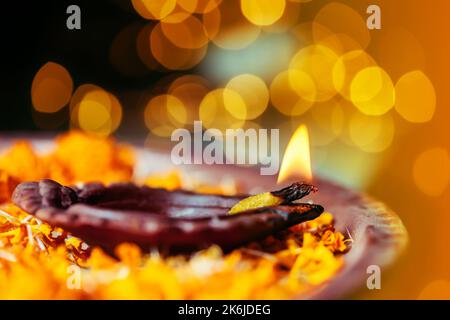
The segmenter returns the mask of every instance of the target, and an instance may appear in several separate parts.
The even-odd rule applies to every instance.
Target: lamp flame
[[[305,125],[300,125],[294,133],[289,142],[284,154],[278,178],[277,183],[283,183],[289,181],[301,181],[312,182],[312,175],[310,153],[310,149],[308,129]]]

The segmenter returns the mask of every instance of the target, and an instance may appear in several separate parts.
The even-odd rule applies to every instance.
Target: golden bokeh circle
[[[207,44],[202,47],[189,49],[187,48],[181,48],[173,44],[164,34],[160,23],[153,28],[150,37],[150,48],[155,59],[163,66],[170,70],[185,70],[190,69],[199,63],[205,57],[207,50]]]
[[[46,113],[53,113],[60,110],[69,103],[73,89],[73,82],[70,73],[62,66],[53,62],[48,62],[41,67],[33,78],[31,89],[31,98],[34,109],[39,112]]]
[[[442,195],[444,191],[448,188],[450,177],[450,159],[448,150],[440,147],[434,147],[426,150],[419,154],[417,158],[415,159],[413,167],[413,179],[418,189],[427,195],[435,197]]]
[[[199,117],[202,123],[205,128],[216,128],[224,132],[228,129],[241,128],[244,124],[245,113],[247,109],[244,101],[238,93],[230,89],[224,88],[219,88],[209,92],[202,101],[199,108]],[[237,118],[228,111],[225,105],[225,99],[232,101],[237,105],[236,110],[240,112]]]
[[[191,13],[195,13],[204,14],[209,12],[216,8],[222,1],[223,0],[177,0],[177,4],[186,11]]]
[[[390,115],[376,116],[369,116],[358,112],[354,112],[350,119],[348,126],[349,134],[351,140],[360,150],[371,153],[376,153],[384,151],[392,144],[395,131],[395,123]]]
[[[91,133],[95,133],[106,136],[109,134],[111,125],[111,118],[107,106],[97,101],[85,99],[79,104],[78,109],[78,119],[79,127],[86,132]]]
[[[351,100],[350,88],[352,81],[358,72],[364,69],[372,66],[376,66],[376,62],[369,54],[362,50],[354,50],[346,53],[340,56],[333,68],[333,82],[336,89],[346,100]]]
[[[114,132],[120,125],[122,118],[122,107],[120,102],[115,95],[98,86],[91,84],[85,84],[78,87],[74,93],[70,105],[70,109],[71,125],[77,128],[79,128],[89,133],[101,136],[107,136]]]
[[[436,106],[436,95],[434,87],[432,83],[426,75],[421,70],[416,70],[407,73],[400,77],[395,86],[396,99],[395,106],[395,110],[405,119],[410,122],[417,123],[423,123],[431,120],[434,114]]]
[[[362,16],[354,9],[342,3],[332,2],[322,7],[316,15],[314,19],[313,32],[313,37],[316,42],[321,42],[326,38],[334,35],[342,40],[349,45],[347,49],[352,50],[360,48],[365,49],[370,42],[370,34],[365,21]],[[359,44],[355,47],[355,43]]]
[[[324,146],[329,144],[338,138],[344,127],[345,115],[342,106],[338,103],[333,103],[327,102],[314,105],[311,109],[309,113],[311,116],[311,123],[309,126],[311,138],[311,144],[314,146]]]
[[[312,29],[313,23],[311,22],[305,22],[298,24],[291,28],[290,32],[297,41],[304,47],[314,44],[314,40],[312,34]]]
[[[286,0],[241,0],[240,2],[243,15],[252,23],[259,26],[266,26],[274,24],[278,20],[282,17],[286,6]]]
[[[325,46],[333,50],[336,54],[341,55],[351,51],[357,50],[361,50],[361,46],[354,39],[349,36],[345,34],[330,34],[318,40],[315,41],[316,44]],[[316,22],[312,25],[318,25]]]
[[[270,96],[273,106],[281,113],[288,116],[298,116],[306,112],[312,105],[316,96],[316,87],[314,82],[308,74],[296,69],[290,69],[278,74],[272,81],[270,87]]]
[[[145,65],[148,69],[153,70],[163,69],[159,63],[154,57],[151,50],[151,34],[154,27],[153,23],[149,23],[140,30],[137,35],[136,40],[136,51],[139,58]]]
[[[181,76],[180,76],[173,80],[170,85],[169,87],[169,91],[181,85],[189,83],[194,83],[207,87],[211,86],[208,80],[202,76],[197,74],[186,74]]]
[[[394,106],[395,100],[395,91],[394,86],[390,77],[384,69],[375,66],[365,68],[357,73],[353,79],[350,86],[350,98],[354,105],[363,113],[367,115],[381,115],[386,113]]]
[[[167,91],[169,94],[177,98],[181,101],[185,107],[187,116],[186,123],[191,124],[198,119],[198,112],[199,106],[204,97],[209,91],[209,85],[207,81],[200,76],[192,75],[184,75],[174,80]]]
[[[315,101],[323,102],[332,98],[337,92],[333,83],[333,69],[338,59],[338,57],[333,50],[321,45],[311,45],[300,50],[292,59],[290,65],[290,69],[296,69],[307,73],[314,82],[316,89]],[[290,74],[294,76],[294,73]]]
[[[175,9],[178,0],[131,0],[132,5],[138,14],[142,17],[146,19],[156,20],[160,20],[167,16]]]
[[[104,90],[99,86],[92,84],[83,84],[79,86],[74,92],[70,101],[70,113],[71,125],[77,127],[79,126],[78,115],[79,106],[83,99],[90,94],[90,98],[95,101],[99,101],[99,103],[104,104],[109,104],[110,102],[109,98],[105,90]]]
[[[176,24],[181,23],[193,15],[189,12],[187,12],[182,8],[178,5],[177,5],[173,11],[170,14],[163,18],[159,20],[160,22],[165,23],[171,23]]]
[[[176,97],[170,94],[162,94],[153,97],[149,100],[144,110],[144,120],[147,128],[153,133],[158,136],[165,137],[169,137],[175,129],[186,126],[188,116],[187,113],[186,108],[182,101]]]
[[[251,23],[244,17],[240,8],[238,0],[228,0],[222,2],[220,5],[209,12],[203,15],[203,22],[207,35],[215,45],[224,49],[235,50],[239,50],[248,46],[256,40],[260,34],[261,28]]]
[[[299,20],[301,9],[301,5],[298,3],[290,1],[286,1],[286,5],[283,13],[281,17],[277,21],[272,24],[263,27],[263,31],[273,33],[281,33],[286,32],[296,24]]]
[[[202,22],[197,17],[190,15],[183,20],[179,22],[168,22],[163,20],[161,23],[161,27],[162,31],[168,40],[178,47],[182,48],[191,49],[196,49],[204,47],[208,43],[209,39],[208,38]]]
[[[251,74],[242,74],[233,78],[227,83],[226,88],[231,90],[231,92],[237,92],[241,97],[245,103],[247,111],[243,115],[237,108],[240,106],[235,104],[233,94],[229,95],[225,95],[225,100],[224,100],[226,109],[232,114],[238,117],[245,115],[244,120],[251,120],[258,117],[266,110],[269,100],[269,91],[264,81],[260,78]]]

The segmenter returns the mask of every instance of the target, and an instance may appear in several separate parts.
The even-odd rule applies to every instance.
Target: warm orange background
[[[449,117],[450,93],[448,89],[450,65],[450,43],[447,39],[450,26],[448,15],[450,11],[450,3],[442,0],[426,2],[416,0],[412,1],[351,1],[357,6],[361,6],[365,3],[378,3],[382,9],[383,25],[387,27],[400,26],[409,30],[422,45],[426,60],[425,70],[435,87],[437,98],[437,106],[435,116],[430,122],[415,126],[415,129],[395,139],[380,171],[371,181],[367,190],[373,195],[385,201],[399,214],[408,229],[410,237],[410,244],[404,256],[384,277],[381,291],[377,292],[362,290],[355,297],[362,298],[450,298],[450,259],[448,231],[450,222],[449,209],[449,187],[438,197],[425,196],[415,185],[412,176],[413,161],[419,153],[429,148],[442,147],[448,150],[450,146],[448,121]],[[433,175],[445,174],[445,168],[431,165],[429,169]],[[414,53],[405,51],[401,53],[406,57]],[[372,32],[373,37],[377,37],[377,32]]]

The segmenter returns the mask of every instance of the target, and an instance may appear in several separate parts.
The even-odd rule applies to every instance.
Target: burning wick
[[[285,151],[277,181],[278,184],[284,183],[288,181],[301,181],[312,182],[312,176],[309,137],[308,131],[306,125],[300,125],[294,133],[289,142]]]

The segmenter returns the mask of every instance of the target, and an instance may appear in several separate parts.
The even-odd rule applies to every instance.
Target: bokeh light
[[[263,26],[271,25],[281,18],[284,12],[286,5],[286,0],[241,0],[241,9],[244,16],[251,22],[256,25]]]
[[[177,4],[181,7],[188,12],[193,13],[207,13],[211,11],[217,7],[223,0],[177,0]]]
[[[80,128],[87,132],[91,133],[94,132],[106,135],[108,134],[108,127],[110,127],[110,119],[108,110],[106,106],[94,100],[83,100],[79,106],[78,115],[78,119]]]
[[[439,147],[435,147],[424,151],[415,159],[413,167],[413,175],[414,181],[418,189],[427,195],[435,197],[439,196],[447,189],[450,178],[450,159],[448,150]]]
[[[381,152],[387,149],[391,144],[393,140],[395,131],[395,125],[391,115],[375,116],[368,116],[355,111],[350,120],[348,128],[350,137],[354,144],[363,151],[373,153]]]
[[[338,59],[338,57],[333,50],[321,45],[313,45],[301,49],[292,59],[290,66],[291,69],[296,69],[304,72],[308,74],[315,84],[316,90],[315,100],[321,102],[329,100],[337,93],[333,83],[333,69]],[[289,74],[295,76],[294,72]],[[292,83],[296,83],[294,79]]]
[[[261,31],[260,27],[253,24],[245,18],[240,9],[239,0],[228,0],[222,2],[218,7],[203,15],[203,22],[208,36],[213,42],[217,46],[225,49],[238,50],[246,47],[257,39]]]
[[[167,91],[171,92],[177,88],[187,84],[194,84],[202,87],[206,90],[209,90],[211,87],[211,83],[204,77],[200,75],[196,74],[185,74],[176,78],[172,80],[171,81]]]
[[[131,0],[133,6],[137,13],[144,18],[149,19],[159,20],[167,16],[174,10],[178,0]]]
[[[344,4],[336,2],[331,2],[331,3],[324,5],[315,16],[313,28],[313,36],[316,42],[321,42],[325,39],[333,36],[341,42],[343,51],[353,50],[361,48],[365,49],[368,45],[370,41],[370,34],[365,21],[359,12]],[[354,46],[357,42],[358,46]]]
[[[345,119],[345,115],[341,104],[337,103],[321,103],[323,104],[318,104],[311,108],[310,112],[311,118],[310,125],[309,125],[311,140],[311,144],[314,146],[323,146],[329,144],[339,137],[344,127]]]
[[[139,58],[145,65],[149,70],[155,70],[164,69],[160,64],[155,58],[151,50],[151,34],[153,30],[154,26],[152,23],[150,23],[141,28],[136,38],[136,51]]]
[[[209,40],[205,31],[203,24],[197,17],[190,15],[181,21],[169,22],[165,20],[161,21],[161,27],[162,31],[167,38],[171,42],[178,47],[182,48],[191,49],[198,49],[203,47],[207,44]]]
[[[199,117],[205,128],[216,128],[224,132],[228,129],[240,128],[244,125],[246,116],[247,107],[241,96],[236,92],[230,89],[224,88],[219,88],[208,93],[201,102],[199,110]],[[227,110],[225,103],[225,98],[228,103],[234,103],[236,110],[239,110],[238,119]]]
[[[291,28],[297,24],[299,20],[301,9],[301,5],[298,3],[290,1],[285,1],[285,7],[284,11],[282,15],[278,20],[271,24],[263,27],[263,31],[273,33],[278,33],[287,32]]]
[[[341,55],[350,51],[360,50],[361,46],[352,38],[347,35],[343,34],[329,34],[329,30],[317,23],[313,23],[314,29],[317,30],[321,30],[328,36],[322,36],[319,40],[315,40],[315,44],[322,45],[329,48],[333,50],[336,54]]]
[[[153,55],[159,63],[168,69],[173,70],[185,70],[190,69],[199,63],[205,55],[207,51],[207,44],[199,48],[181,48],[172,43],[164,34],[162,30],[161,23],[160,23],[154,27],[151,33],[150,40],[150,47]]]
[[[198,119],[198,112],[199,106],[204,97],[209,91],[209,84],[207,80],[199,76],[195,75],[184,75],[174,80],[171,84],[168,90],[168,93],[173,96],[180,100],[186,108],[186,117],[187,115],[186,123],[191,124]]]
[[[384,69],[376,66],[372,66],[364,69],[357,73],[353,79],[350,86],[350,96],[352,101],[362,113],[369,115],[381,115],[386,113],[394,106],[395,100],[395,90],[391,79]]]
[[[184,127],[187,121],[187,113],[186,108],[182,101],[173,95],[167,94],[162,94],[151,98],[146,105],[144,112],[144,120],[147,127],[154,134],[161,137],[169,137],[175,129]]]
[[[395,106],[395,110],[405,119],[410,122],[417,123],[423,123],[431,120],[434,114],[436,105],[436,95],[433,84],[423,72],[419,70],[415,70],[404,74],[397,82],[395,86],[396,99]]]
[[[314,41],[312,33],[313,23],[311,22],[304,22],[296,25],[290,29],[290,32],[297,40],[302,46],[308,46],[314,43]]]
[[[275,77],[270,86],[270,95],[273,106],[281,113],[288,116],[298,116],[306,112],[312,105],[316,97],[316,88],[315,84],[309,75],[297,69],[293,69],[289,70],[286,70]]]
[[[246,112],[243,115],[239,109],[239,104],[235,104],[234,94],[228,95],[226,93],[224,102],[227,110],[234,116],[243,120],[251,120],[256,118],[262,114],[267,107],[269,100],[269,92],[267,86],[263,80],[255,75],[247,74],[243,74],[233,78],[227,83],[226,88],[231,90],[231,92],[237,92],[244,101],[247,108]]]
[[[192,14],[191,13],[186,11],[180,6],[178,2],[177,3],[177,4],[173,11],[168,15],[165,17],[161,19],[159,19],[160,22],[165,23],[177,24],[181,23],[188,18],[192,16]]]
[[[73,83],[72,78],[68,71],[62,66],[53,62],[48,62],[39,69],[33,80],[31,88],[31,97],[33,106],[36,111],[44,113],[53,113],[58,111],[69,103],[73,89]]]
[[[340,56],[333,68],[333,82],[336,89],[346,100],[351,100],[350,88],[352,81],[358,72],[362,70],[371,66],[376,66],[376,62],[374,60],[369,54],[362,50],[354,50],[344,54]]]
[[[73,96],[70,105],[70,109],[71,123],[73,127],[81,129],[89,133],[101,136],[107,136],[113,133],[120,125],[122,118],[122,106],[116,96],[100,87],[92,84],[85,84],[78,87]]]

